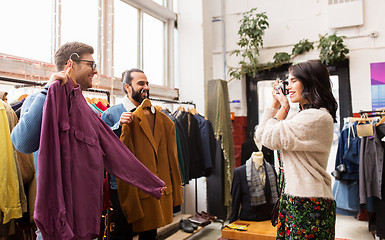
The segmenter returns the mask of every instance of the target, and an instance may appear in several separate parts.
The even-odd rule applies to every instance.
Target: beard
[[[139,103],[142,103],[144,99],[149,98],[150,93],[148,93],[150,92],[144,89],[142,90],[145,91],[147,93],[145,97],[142,97],[142,95],[141,91],[137,91],[132,88],[132,93],[131,95],[132,99]]]

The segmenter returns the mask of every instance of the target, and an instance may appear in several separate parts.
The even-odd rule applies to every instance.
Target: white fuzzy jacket
[[[284,170],[286,182],[285,193],[293,196],[306,197],[320,197],[333,199],[331,187],[331,177],[326,171],[330,151],[333,139],[333,120],[326,108],[316,109],[309,109],[301,111],[292,115],[286,119],[281,121],[274,119],[277,109],[268,108],[265,111],[261,121],[256,131],[256,138],[265,146],[273,150],[281,149],[283,153],[283,158]]]

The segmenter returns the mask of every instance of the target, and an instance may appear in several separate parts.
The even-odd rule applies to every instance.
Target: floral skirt
[[[334,200],[322,198],[311,198],[295,197],[284,194],[281,197],[279,216],[279,222],[277,226],[277,239],[311,239],[334,240],[335,233],[336,211],[336,204]]]

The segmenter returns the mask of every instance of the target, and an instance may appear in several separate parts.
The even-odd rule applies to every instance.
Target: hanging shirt
[[[6,223],[13,219],[22,217],[22,211],[20,199],[19,194],[19,183],[14,155],[13,147],[11,142],[9,126],[5,108],[1,100],[0,103],[0,194],[1,192],[0,201],[0,209],[4,215],[3,219],[3,223]]]
[[[154,197],[161,198],[160,189],[165,185],[163,181],[150,172],[146,167],[141,164],[104,122],[89,108],[86,101],[81,92],[80,87],[74,88],[70,81],[62,87],[58,81],[50,85],[43,110],[38,168],[39,179],[37,191],[36,207],[34,216],[35,221],[45,240],[78,239],[94,239],[99,235],[102,204],[102,193],[104,169]]]

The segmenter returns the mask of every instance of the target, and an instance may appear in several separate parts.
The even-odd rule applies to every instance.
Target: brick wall
[[[233,130],[234,147],[235,153],[235,161],[236,159],[235,167],[239,167],[241,164],[241,151],[242,143],[246,141],[247,121],[247,117],[245,116],[237,116],[232,120]]]

